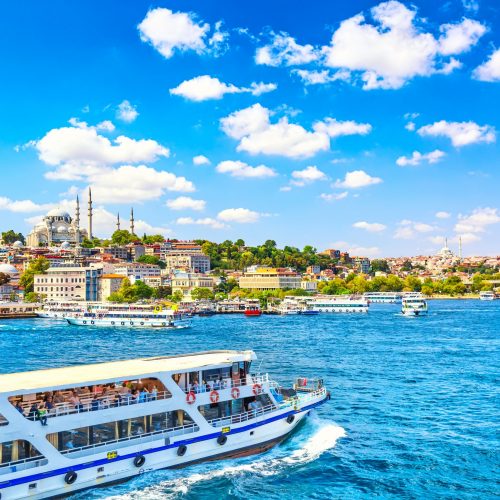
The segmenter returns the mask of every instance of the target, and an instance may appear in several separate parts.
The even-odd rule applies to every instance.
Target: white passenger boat
[[[415,292],[416,293],[408,293],[403,296],[402,303],[402,314],[406,316],[418,316],[427,314],[428,310],[427,302],[424,297],[423,294]]]
[[[72,301],[70,302],[59,302],[51,301],[49,302],[45,302],[36,312],[37,316],[43,318],[48,318],[55,319],[64,320],[66,316],[71,314],[75,314],[82,311],[86,307],[86,303]]]
[[[496,298],[496,294],[492,291],[481,291],[479,295],[480,300],[484,301],[488,301],[495,300]]]
[[[66,319],[70,325],[85,326],[121,327],[132,328],[186,328],[190,326],[189,320],[184,316],[173,309],[165,309],[161,306],[145,305],[113,304],[112,305],[104,303],[97,306],[89,306],[86,311],[66,316]]]
[[[324,296],[319,295],[314,297],[301,297],[301,298],[310,310],[322,313],[367,313],[369,308],[369,303],[365,298],[345,295],[333,296],[324,295]]]
[[[251,364],[257,358],[253,351],[211,351],[179,356],[169,356],[0,375],[0,494],[2,499],[41,499],[64,496],[83,489],[124,480],[157,469],[182,466],[201,461],[244,456],[266,451],[289,435],[313,408],[327,401],[329,396],[321,380],[299,379],[293,388],[285,389],[269,379],[268,374],[251,374]],[[48,409],[40,409],[42,402]]]
[[[368,300],[371,303],[402,303],[402,294],[397,292],[367,292],[363,294],[364,298]]]

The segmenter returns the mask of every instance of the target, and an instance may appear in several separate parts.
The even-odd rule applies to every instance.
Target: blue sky
[[[499,180],[500,6],[494,0],[316,2],[313,8],[300,1],[253,2],[247,6],[233,1],[109,2],[27,2],[22,10],[12,3],[0,6],[0,53],[2,72],[0,103],[0,231],[13,228],[26,234],[39,217],[58,204],[72,212],[77,192],[86,200],[86,188],[93,186],[96,234],[105,238],[112,232],[116,212],[125,220],[133,204],[139,233],[163,233],[177,238],[242,239],[252,245],[273,238],[281,245],[336,247],[371,256],[413,255],[437,251],[446,235],[454,248],[462,235],[464,254],[498,254],[500,239]]]

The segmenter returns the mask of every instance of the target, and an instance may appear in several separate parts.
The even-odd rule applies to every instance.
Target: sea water
[[[284,443],[261,455],[148,473],[116,486],[95,489],[76,495],[72,499],[245,499],[412,498],[479,499],[498,498],[500,491],[499,429],[500,301],[451,300],[429,302],[429,316],[415,318],[402,316],[397,305],[372,305],[368,314],[324,314],[316,316],[266,316],[251,318],[235,315],[194,318],[190,330],[168,331],[78,327],[52,320],[12,320],[0,322],[0,369],[3,373],[77,364],[215,349],[254,349],[260,357],[252,369],[269,372],[278,382],[291,384],[296,376],[322,377],[333,395],[331,401],[321,407]]]

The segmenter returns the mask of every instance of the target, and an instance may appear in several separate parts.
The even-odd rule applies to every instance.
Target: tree
[[[165,261],[160,260],[160,258],[154,255],[142,255],[135,260],[138,262],[150,264],[157,265],[162,269],[165,269],[166,265]]]
[[[22,233],[15,233],[12,229],[5,232],[2,232],[2,239],[5,244],[12,244],[16,242],[16,241],[20,241],[24,244],[25,243],[25,239]]]
[[[11,278],[9,274],[5,273],[0,273],[0,286],[6,284],[10,281]]]
[[[197,287],[192,290],[191,295],[192,299],[197,300],[212,300],[214,299],[214,295],[213,291],[208,288],[202,287]]]
[[[29,263],[28,267],[20,277],[20,285],[24,288],[25,293],[34,292],[34,275],[39,274],[46,274],[46,272],[50,266],[49,261],[44,257],[39,257],[33,260]]]

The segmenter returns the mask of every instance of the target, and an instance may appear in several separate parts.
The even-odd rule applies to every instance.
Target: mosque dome
[[[8,275],[12,276],[16,276],[20,273],[19,272],[15,267],[10,264],[6,263],[0,263],[0,273],[8,274]]]
[[[19,241],[14,242],[12,246],[15,248],[20,248],[24,245],[23,244],[22,242],[18,240]]]
[[[70,218],[70,217],[69,213],[64,210],[60,208],[56,208],[51,210],[47,213],[47,217],[57,217]]]

